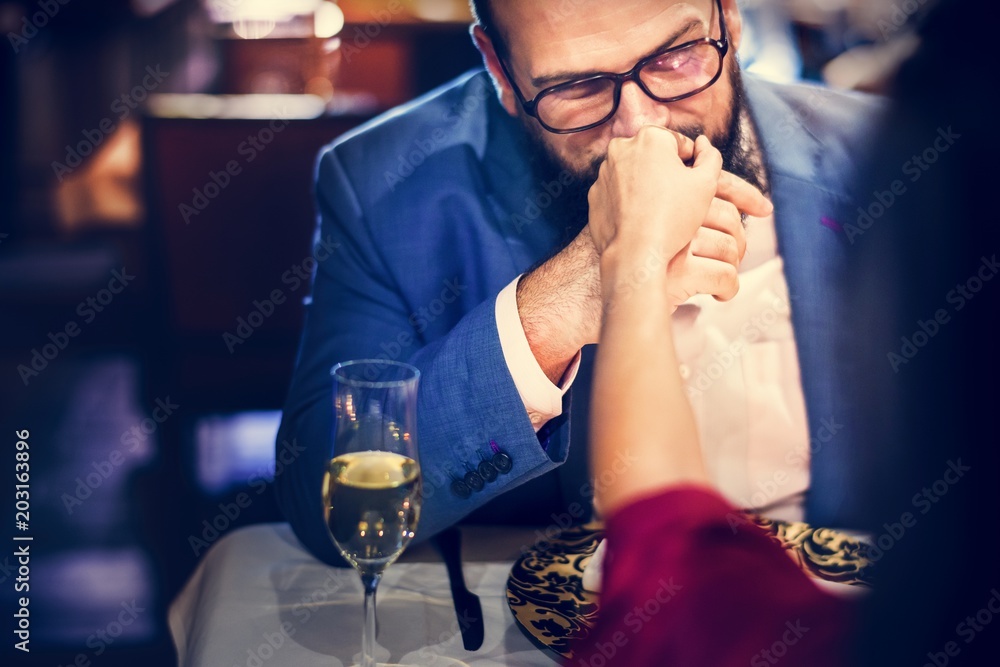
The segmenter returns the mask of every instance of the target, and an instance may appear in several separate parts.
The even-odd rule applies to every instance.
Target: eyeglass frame
[[[570,134],[590,130],[611,120],[617,112],[620,105],[622,86],[629,81],[634,81],[647,96],[660,103],[671,103],[691,97],[709,88],[717,82],[723,72],[725,59],[729,49],[728,33],[724,18],[721,0],[716,0],[719,16],[720,38],[705,37],[669,47],[639,60],[633,68],[624,73],[600,72],[547,87],[537,93],[531,100],[527,100],[517,85],[499,49],[496,50],[497,59],[504,74],[513,89],[524,112],[535,119],[545,130],[555,134]],[[701,44],[708,44],[714,47],[719,54],[719,68],[716,74],[705,84],[694,90],[684,94],[664,99],[653,94],[639,76],[640,71],[651,62],[670,53],[692,48]],[[537,107],[540,99],[561,89],[599,79],[611,79],[615,82],[613,106],[607,116],[596,122],[574,129],[555,129],[544,122],[537,114]]]

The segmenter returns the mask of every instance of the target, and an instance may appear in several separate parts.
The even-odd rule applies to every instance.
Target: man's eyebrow
[[[606,70],[592,70],[588,71],[562,71],[531,79],[531,83],[535,88],[539,89],[562,82],[565,82],[607,72]],[[703,24],[702,19],[692,19],[676,30],[662,43],[642,58],[645,58],[671,47],[678,39],[690,30]]]

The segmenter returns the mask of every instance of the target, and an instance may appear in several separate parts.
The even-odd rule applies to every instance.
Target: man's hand
[[[589,224],[565,249],[521,279],[517,292],[518,307],[522,325],[533,353],[541,368],[552,382],[558,384],[570,362],[584,345],[597,342],[601,330],[602,316],[601,280],[598,255]],[[738,177],[723,171],[719,174],[713,199],[701,225],[688,240],[688,244],[668,261],[667,278],[671,285],[670,300],[672,309],[696,293],[711,294],[720,299],[732,298],[738,287],[736,268],[745,251],[746,243],[740,213],[758,216],[769,215],[773,207],[760,192]],[[683,135],[659,129],[674,137],[677,145],[676,154],[682,160],[690,160],[694,154],[694,142]],[[647,166],[644,174],[654,185],[662,184],[662,177]]]
[[[744,181],[721,170],[722,157],[705,136],[699,137],[690,150],[695,165],[688,169],[681,163],[686,145],[675,140],[681,135],[648,126],[632,139],[614,140],[609,148],[609,156],[591,193],[591,225],[598,251],[602,254],[611,236],[627,228],[644,247],[645,257],[655,256],[666,262],[670,305],[672,310],[696,293],[711,294],[720,300],[729,300],[739,291],[738,266],[746,251],[746,241],[741,214],[766,215],[772,211],[770,203],[754,188]],[[651,265],[641,257],[632,257],[637,268]],[[709,185],[705,179],[710,179],[711,195],[706,204],[704,188]],[[693,229],[693,217],[701,216],[700,225]]]
[[[673,132],[648,125],[642,128],[635,137],[611,140],[607,157],[589,194],[589,225],[596,250],[602,257],[611,250],[627,262],[652,253],[666,260],[675,256],[684,248],[694,243],[693,239],[709,216],[722,167],[722,156],[705,137],[699,137],[694,146],[692,167],[685,166],[679,153],[679,144]],[[706,228],[700,243],[708,251],[731,237],[715,228]],[[711,221],[717,227],[727,228],[725,204],[735,210],[732,204],[720,202]],[[738,249],[734,245],[721,249],[728,254],[735,254]]]
[[[712,294],[717,300],[726,301],[735,296],[739,288],[738,267],[746,251],[746,239],[741,213],[761,217],[773,213],[773,206],[755,187],[730,173],[722,171],[718,180],[716,193],[702,227],[698,229],[690,244],[670,260],[667,271],[670,282],[670,303],[674,309],[695,294]]]

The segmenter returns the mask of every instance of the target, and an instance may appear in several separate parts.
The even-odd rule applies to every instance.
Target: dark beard
[[[767,180],[763,161],[764,157],[752,136],[748,136],[746,131],[753,124],[739,67],[735,60],[731,60],[729,69],[733,92],[729,126],[724,137],[717,147],[723,156],[723,169],[746,181],[762,192],[767,193]],[[678,128],[678,130],[693,139],[698,137]]]
[[[527,126],[529,165],[540,191],[545,183],[560,183],[563,187],[562,193],[545,214],[553,228],[560,232],[560,238],[556,248],[562,248],[578,235],[588,221],[589,215],[588,193],[591,187],[596,181],[603,158],[590,165],[584,173],[580,173],[564,165],[542,140],[541,133],[546,132],[532,118],[523,118]]]
[[[521,117],[525,127],[529,144],[530,166],[537,183],[570,182],[548,213],[551,224],[563,232],[560,248],[571,240],[586,226],[589,217],[588,192],[598,176],[600,167],[604,160],[603,156],[596,158],[582,171],[571,169],[560,160],[543,140],[546,131],[535,121],[522,113]],[[725,170],[743,179],[765,193],[766,178],[759,151],[755,151],[742,121],[744,117],[751,122],[740,70],[735,61],[731,59],[729,69],[733,92],[729,123],[723,136],[711,139],[722,155]],[[670,127],[693,140],[705,133],[703,125]]]

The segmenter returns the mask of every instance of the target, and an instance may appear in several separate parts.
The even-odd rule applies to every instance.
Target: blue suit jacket
[[[329,369],[338,361],[356,358],[386,358],[410,362],[422,370],[418,410],[418,431],[425,501],[417,539],[432,535],[502,493],[518,488],[494,505],[494,518],[560,525],[586,518],[590,493],[586,461],[586,421],[592,349],[585,350],[583,368],[565,402],[564,414],[536,436],[504,361],[494,316],[494,297],[515,277],[557,250],[563,234],[545,216],[558,185],[533,182],[522,129],[499,105],[488,76],[474,72],[341,138],[326,148],[318,159],[316,190],[319,219],[317,242],[337,243],[337,252],[317,267],[299,357],[278,438],[278,450],[294,441],[305,450],[277,472],[277,499],[300,540],[323,560],[336,561],[321,515],[320,482],[329,446],[333,418]],[[853,417],[834,376],[839,340],[846,335],[838,297],[848,240],[824,222],[843,206],[856,173],[853,159],[868,143],[879,104],[868,98],[801,86],[779,86],[744,77],[751,108],[767,158],[780,250],[784,260],[813,447],[808,519],[820,525],[844,524],[849,511],[851,462],[846,454]],[[451,483],[491,454],[491,440],[512,456],[513,469],[465,500],[451,492]]]

